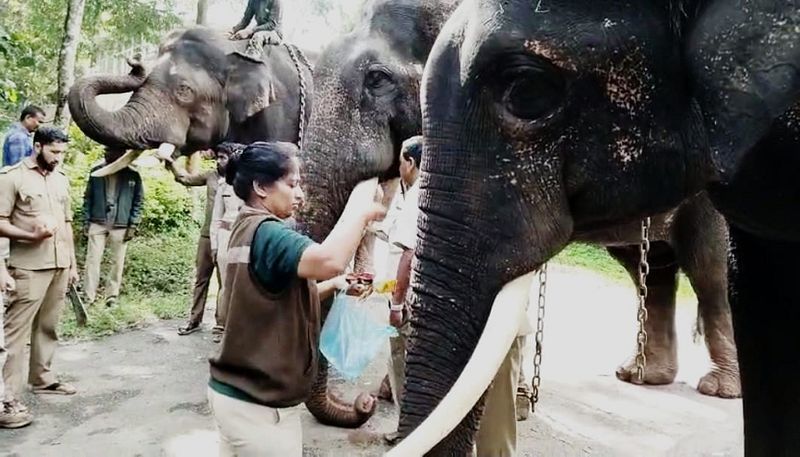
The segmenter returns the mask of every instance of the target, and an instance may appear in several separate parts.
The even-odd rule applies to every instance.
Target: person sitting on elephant
[[[362,183],[353,191],[343,213],[330,235],[320,245],[284,224],[304,203],[305,197],[300,186],[300,164],[296,156],[298,149],[294,144],[283,142],[255,142],[229,161],[226,171],[226,181],[244,202],[230,235],[228,265],[222,300],[228,311],[226,329],[219,352],[210,359],[209,403],[220,433],[220,456],[244,455],[301,457],[303,448],[300,415],[294,406],[308,399],[316,378],[321,317],[320,300],[331,298],[336,289],[348,288],[342,275],[354,253],[368,224],[383,217],[385,209],[375,201],[377,179]]]
[[[282,19],[282,11],[281,0],[248,0],[247,6],[240,22],[231,29],[230,36],[230,40],[244,40],[252,38],[257,32],[269,32],[267,44],[278,44],[282,39],[281,25]],[[256,21],[256,26],[251,29],[246,29],[254,17]]]

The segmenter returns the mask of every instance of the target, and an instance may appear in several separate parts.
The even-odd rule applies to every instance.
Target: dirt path
[[[614,369],[629,353],[635,342],[635,296],[632,288],[614,284],[587,271],[551,266],[546,326],[542,398],[535,417],[519,424],[519,455],[556,457],[591,456],[633,457],[646,456],[742,456],[741,401],[704,397],[693,390],[709,363],[703,347],[691,341],[692,306],[681,306],[678,318],[681,368],[678,383],[667,387],[645,388],[619,383],[613,376]],[[28,402],[37,416],[33,426],[17,431],[0,431],[0,456],[33,456],[112,456],[116,457],[174,455],[199,457],[216,455],[213,426],[206,403],[207,357],[215,349],[208,331],[180,338],[174,330],[179,323],[168,321],[94,342],[66,345],[58,351],[56,369],[81,390],[75,398],[31,397]],[[383,403],[377,415],[360,431],[346,431],[320,425],[304,411],[305,455],[325,457],[382,455],[383,445],[370,443],[370,432],[391,431],[396,420],[393,406]],[[382,376],[385,356],[374,362],[358,386],[338,382],[338,388],[351,400],[358,389],[373,390]]]

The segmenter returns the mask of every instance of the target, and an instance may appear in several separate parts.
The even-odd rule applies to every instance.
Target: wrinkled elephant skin
[[[746,456],[787,456],[800,454],[800,369],[800,331],[800,299],[790,286],[800,274],[799,154],[800,43],[800,1],[693,0],[623,3],[606,0],[566,2],[516,2],[485,0],[463,3],[446,24],[433,47],[423,78],[423,131],[426,141],[421,180],[419,235],[411,296],[413,336],[408,349],[406,392],[401,406],[400,433],[407,437],[446,395],[468,360],[489,315],[492,301],[504,284],[540,266],[580,234],[606,229],[669,210],[704,189],[730,225],[730,303],[742,382]],[[476,404],[456,428],[430,451],[430,455],[470,455],[482,408],[478,398],[462,399]]]

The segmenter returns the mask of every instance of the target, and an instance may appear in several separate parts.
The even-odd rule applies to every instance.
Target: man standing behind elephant
[[[231,156],[241,153],[245,146],[238,143],[225,142],[217,146],[216,155],[217,173],[220,177],[214,202],[210,230],[210,239],[212,255],[215,260],[223,289],[226,276],[228,243],[230,238],[232,227],[244,202],[234,194],[233,187],[225,181],[226,169]],[[221,300],[218,304],[217,317],[217,324],[214,329],[213,342],[217,343],[221,341],[224,332],[227,315],[227,308]],[[219,296],[223,295],[222,288],[219,292]]]
[[[210,236],[210,226],[214,203],[220,175],[216,169],[192,174],[178,168],[175,162],[169,162],[168,167],[175,177],[175,180],[185,186],[206,186],[207,189],[204,222],[201,229],[196,257],[196,278],[194,288],[192,305],[189,320],[187,324],[178,328],[178,335],[187,335],[199,331],[205,309],[210,280],[216,266],[211,247]],[[219,315],[216,313],[217,326],[219,326]],[[219,272],[217,268],[217,277],[219,285]]]
[[[117,173],[103,177],[90,177],[87,183],[84,198],[84,226],[88,239],[86,262],[86,294],[90,304],[97,300],[97,291],[99,284],[101,263],[106,242],[110,240],[110,250],[111,264],[105,291],[107,307],[116,304],[120,291],[127,244],[133,237],[140,221],[144,195],[142,180],[140,174],[129,166]],[[92,167],[92,172],[118,159],[126,151],[107,148],[104,160]]]
[[[247,6],[240,22],[230,31],[230,40],[244,40],[249,39],[257,32],[273,32],[277,37],[276,43],[282,40],[281,25],[282,19],[281,0],[248,0]],[[246,29],[255,16],[256,26],[252,29]]]

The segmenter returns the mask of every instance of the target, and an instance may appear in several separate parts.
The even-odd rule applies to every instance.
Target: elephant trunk
[[[334,227],[345,206],[349,194],[357,183],[342,168],[342,163],[336,160],[336,146],[343,149],[347,147],[345,138],[337,145],[320,142],[312,135],[301,150],[300,158],[304,166],[304,189],[308,199],[298,217],[298,228],[317,242],[322,242]],[[320,354],[317,378],[305,406],[318,421],[327,425],[348,428],[357,428],[364,424],[374,413],[376,407],[366,408],[362,407],[363,402],[358,400],[369,394],[361,394],[353,405],[339,399],[328,390],[328,361]],[[323,311],[323,321],[331,303],[325,303]],[[356,268],[365,268],[360,263]]]
[[[76,82],[69,92],[68,99],[70,111],[75,122],[84,133],[94,140],[107,146],[129,149],[146,149],[156,147],[163,143],[182,145],[185,138],[161,138],[166,130],[165,126],[172,123],[171,119],[177,119],[168,104],[160,100],[164,97],[143,87],[144,76],[130,74],[122,76],[96,76],[83,78]],[[108,111],[97,103],[96,96],[104,94],[119,94],[134,91],[133,95],[123,107],[115,111]]]

